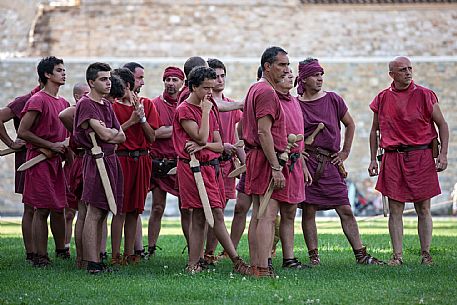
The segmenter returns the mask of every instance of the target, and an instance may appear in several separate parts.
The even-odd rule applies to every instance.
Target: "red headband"
[[[180,80],[184,80],[185,77],[183,72],[180,68],[171,66],[165,69],[163,76],[163,80],[164,82],[167,77],[176,77],[180,79]]]
[[[298,83],[297,92],[300,95],[302,95],[304,91],[304,85],[303,80],[310,76],[314,75],[315,73],[320,72],[324,75],[324,70],[320,65],[317,59],[312,61],[305,64],[301,63],[299,64],[298,71],[298,75],[296,79],[296,86]]]

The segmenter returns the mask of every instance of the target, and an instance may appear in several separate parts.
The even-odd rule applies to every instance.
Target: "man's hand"
[[[212,95],[205,95],[205,96],[201,103],[202,112],[204,112],[209,113],[211,110],[213,105],[211,101],[210,102],[211,96]]]
[[[192,141],[187,141],[185,145],[185,150],[190,154],[194,154],[199,151],[203,149],[204,147],[197,144],[196,142]]]
[[[49,148],[52,152],[57,153],[64,153],[66,149],[64,142],[57,142],[55,143],[51,143],[51,144]]]
[[[444,171],[447,167],[448,162],[447,161],[447,155],[443,154],[440,153],[437,158],[436,161],[436,171],[439,172]]]
[[[232,155],[236,153],[237,149],[235,146],[229,143],[225,143],[223,144],[224,146],[224,153],[228,155]]]
[[[344,161],[348,158],[349,152],[343,150],[339,152],[331,155],[332,158],[331,163],[338,166],[344,163],[342,162]]]
[[[16,139],[16,140],[11,143],[10,148],[16,150],[20,150],[25,146],[26,142],[23,140],[19,138]]]
[[[305,186],[310,186],[312,184],[313,180],[313,178],[308,169],[306,165],[306,163],[304,163],[303,166],[303,170]]]
[[[272,170],[272,174],[273,182],[274,189],[281,189],[285,187],[285,178],[283,174],[282,175],[282,171]]]
[[[305,151],[303,151],[302,154],[304,160],[307,161],[309,160],[309,153]]]
[[[369,176],[374,177],[372,176],[377,176],[378,174],[378,163],[375,159],[374,161],[371,161],[368,169]]]

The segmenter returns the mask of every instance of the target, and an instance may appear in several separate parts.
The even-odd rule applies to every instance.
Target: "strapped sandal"
[[[215,266],[218,260],[217,261],[217,256],[216,256],[213,254],[209,253],[205,253],[203,258],[206,263],[207,266]]]
[[[432,257],[429,252],[425,251],[422,251],[421,254],[422,258],[421,263],[423,265],[433,265],[433,261]]]
[[[390,266],[399,266],[403,264],[402,254],[400,253],[394,253],[392,256],[392,257],[388,262],[387,264]]]
[[[156,251],[157,249],[162,250],[162,248],[156,245],[151,245],[153,246],[148,246],[148,257],[155,256]],[[184,251],[184,249],[182,253],[183,255]]]
[[[102,273],[104,270],[104,268],[102,264],[100,263],[89,261],[87,265],[87,272],[92,275],[96,275]]]
[[[270,268],[268,267],[263,267],[253,266],[252,269],[253,276],[257,278],[275,278],[276,276],[275,272]]]
[[[318,251],[318,249],[308,250],[309,259],[311,266],[316,266],[320,265],[320,257]]]
[[[188,264],[185,269],[185,272],[191,275],[202,272],[204,269],[201,265],[199,261],[198,263],[194,265],[190,265]]]
[[[245,263],[243,260],[243,259],[238,256],[233,259],[233,271],[242,275],[246,275],[251,276],[253,275],[253,268]]]
[[[296,269],[301,269],[310,268],[308,265],[304,264],[303,264],[296,258],[293,258],[289,259],[283,259],[283,263],[282,266],[283,268]]]
[[[384,262],[368,254],[366,250],[366,247],[362,247],[361,249],[357,250],[353,250],[356,260],[357,264],[368,265],[381,265],[385,264]]]
[[[123,265],[135,265],[141,262],[141,257],[140,256],[135,254],[131,255],[125,255],[124,253],[123,261]]]
[[[34,258],[36,254],[32,252],[28,253],[26,253],[26,258],[25,260],[30,263],[33,263]]]
[[[100,257],[100,261],[104,263],[106,260],[107,262],[108,256],[107,252],[100,252],[99,257]]]
[[[224,251],[226,250],[224,250],[219,254],[217,256],[217,261],[224,259],[225,259],[229,258],[228,254]]]
[[[47,254],[43,255],[35,254],[34,258],[33,259],[33,266],[36,267],[46,267],[50,265],[51,263],[51,262],[48,255]]]
[[[112,257],[110,263],[113,266],[119,266],[124,264],[124,260],[122,256],[118,253],[117,255]]]
[[[55,252],[56,258],[60,258],[64,260],[70,259],[71,254],[70,253],[70,248],[68,247],[61,249],[56,249]]]

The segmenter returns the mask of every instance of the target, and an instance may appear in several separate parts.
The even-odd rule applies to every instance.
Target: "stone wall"
[[[351,154],[346,164],[350,179],[360,183],[368,179],[367,168],[369,161],[369,153],[368,138],[371,125],[372,114],[367,105],[378,92],[389,85],[390,81],[387,71],[387,62],[372,62],[356,60],[352,62],[329,60],[321,62],[325,69],[325,90],[337,92],[344,98],[357,125],[356,133]],[[455,112],[457,93],[454,86],[457,82],[457,61],[439,61],[437,62],[418,62],[414,64],[416,82],[434,90],[440,98],[440,103],[452,134],[457,133],[457,112]],[[36,85],[35,60],[11,60],[0,62],[0,78],[5,81],[0,84],[0,99],[2,107],[15,96],[25,94]],[[226,95],[239,100],[244,96],[249,86],[255,79],[258,62],[240,62],[225,60],[227,67],[227,82]],[[159,95],[163,89],[161,78],[164,68],[169,64],[183,66],[183,61],[166,62],[149,60],[142,63],[146,70],[145,79],[146,83],[141,95],[151,97]],[[16,208],[15,203],[21,198],[13,195],[13,162],[11,157],[0,157],[0,169],[3,174],[0,186],[0,198],[12,208]],[[457,157],[456,153],[457,145],[456,141],[451,141],[449,152],[449,169],[439,175],[443,193],[442,197],[438,201],[448,200],[450,191],[456,181],[457,171]],[[70,60],[66,62],[67,78],[67,84],[63,86],[60,93],[71,101],[71,86],[77,82],[84,81],[84,73],[89,62],[82,62]],[[114,67],[121,66],[124,62],[111,60],[110,64]],[[292,66],[296,72],[297,62],[293,62]],[[14,74],[14,78],[9,77]]]
[[[74,7],[46,7],[34,28],[33,42],[30,46],[29,53],[36,56],[55,54],[62,56],[168,57],[187,57],[196,54],[214,56],[257,57],[268,45],[281,45],[294,56],[385,56],[404,54],[419,56],[432,55],[454,55],[457,48],[457,4],[357,5],[310,5],[291,0],[287,1],[197,1],[131,0],[127,1],[109,0],[87,0]]]

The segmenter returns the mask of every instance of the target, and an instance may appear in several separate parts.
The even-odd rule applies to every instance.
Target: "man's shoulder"
[[[435,94],[434,91],[424,86],[419,85],[415,83],[414,86],[415,84],[415,90],[419,90],[426,93],[431,93]]]

